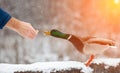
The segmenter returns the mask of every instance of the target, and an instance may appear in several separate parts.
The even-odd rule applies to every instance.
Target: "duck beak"
[[[45,36],[46,35],[50,35],[50,31],[44,31]]]

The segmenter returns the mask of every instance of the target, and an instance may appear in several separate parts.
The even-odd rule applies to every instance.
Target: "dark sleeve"
[[[10,19],[11,17],[9,14],[0,8],[0,29],[2,29]]]

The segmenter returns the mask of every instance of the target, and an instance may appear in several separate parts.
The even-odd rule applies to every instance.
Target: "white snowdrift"
[[[82,63],[81,62],[69,61],[64,61],[62,62],[40,62],[32,64],[26,64],[28,65],[24,64],[0,64],[0,73],[13,73],[17,71],[42,71],[46,73],[50,73],[52,71],[53,72],[63,70],[69,70],[73,68],[77,69],[81,69],[83,71],[81,72],[87,73],[91,73],[92,71],[93,70],[87,67]]]
[[[90,67],[86,67],[84,64],[84,63],[73,61],[59,61],[55,62],[41,62],[30,64],[9,64],[1,63],[0,66],[0,73],[13,73],[19,71],[24,71],[22,72],[27,71],[42,71],[43,73],[47,73],[59,71],[64,70],[70,70],[74,68],[75,69],[79,69],[84,73],[92,73],[93,71],[94,70]],[[102,58],[98,59],[94,59],[92,63],[93,64],[97,64],[97,65],[101,64],[105,64],[105,68],[108,69],[110,66],[115,67],[119,65],[120,63],[120,59],[118,58],[114,59],[116,58],[111,59],[113,58]]]

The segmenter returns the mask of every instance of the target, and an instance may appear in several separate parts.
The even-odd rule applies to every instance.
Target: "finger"
[[[30,38],[33,39],[35,38],[39,31],[37,30],[35,31],[31,31],[31,33],[29,35]]]
[[[40,30],[36,30],[36,33],[40,32],[38,31]]]

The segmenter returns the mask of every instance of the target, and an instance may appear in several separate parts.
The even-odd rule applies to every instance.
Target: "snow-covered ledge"
[[[50,62],[42,62],[30,64],[0,64],[0,73],[120,73],[120,59],[95,59],[90,66],[91,67],[86,67],[84,64],[84,63],[73,61],[66,61]]]
[[[103,58],[101,59],[95,59],[90,66],[93,70],[93,73],[120,73],[120,58]]]
[[[0,73],[50,73],[50,72],[54,73],[58,72],[56,73],[61,73],[59,72],[63,73],[67,71],[67,73],[71,73],[70,72],[73,71],[72,73],[74,73],[74,71],[79,73],[81,72],[82,73],[90,73],[91,71],[91,69],[86,67],[83,63],[79,62],[71,61],[64,61],[60,62],[40,62],[32,64],[26,64],[28,65],[24,64],[26,65],[22,64],[0,64]]]

